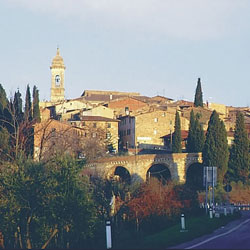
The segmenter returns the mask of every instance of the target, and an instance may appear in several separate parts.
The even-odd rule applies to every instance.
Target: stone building
[[[228,116],[228,111],[226,105],[222,104],[214,103],[207,103],[207,108],[211,110],[211,111],[216,110],[216,112],[220,114],[221,118],[223,118],[223,119]]]
[[[108,118],[113,119],[115,118],[114,111],[113,109],[105,107],[106,106],[100,105],[99,106],[91,108],[91,109],[86,110],[82,110],[80,113],[80,117],[85,116],[99,116]]]
[[[165,149],[163,136],[174,132],[175,116],[175,112],[171,112],[167,110],[159,110],[153,110],[143,113],[136,114],[133,116],[128,115],[118,118],[121,120],[119,124],[119,134],[121,147],[126,148],[135,148],[135,147],[147,149]],[[189,120],[183,117],[180,117],[182,130],[188,130],[189,126]]]
[[[99,116],[81,116],[80,120],[69,120],[68,123],[73,127],[77,128],[81,128],[82,131],[85,137],[88,137],[105,140],[107,143],[112,144],[115,150],[118,151],[118,120]]]
[[[138,110],[145,109],[143,108],[149,107],[149,104],[147,102],[139,100],[135,97],[123,97],[123,98],[112,100],[107,103],[106,106],[114,110],[115,113],[117,117],[127,115],[127,111],[129,113],[132,113]]]
[[[55,152],[60,150],[64,152],[72,152],[72,148],[76,137],[79,133],[73,127],[66,123],[63,123],[52,119],[48,119],[50,120],[43,121],[39,123],[34,124],[34,160],[40,160],[49,156],[52,154],[52,151]]]

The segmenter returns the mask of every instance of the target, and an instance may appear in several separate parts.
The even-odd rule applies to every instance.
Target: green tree
[[[182,144],[181,132],[181,128],[180,117],[178,111],[176,111],[175,118],[175,129],[173,135],[172,152],[175,153],[181,153],[182,151],[182,147],[181,142]]]
[[[203,165],[206,166],[216,166],[217,168],[217,175],[218,183],[222,184],[224,179],[224,176],[227,171],[228,166],[229,154],[227,139],[227,135],[224,123],[219,118],[219,117],[218,113],[214,110],[210,118],[207,131],[205,143],[203,149]]]
[[[31,99],[30,89],[29,84],[27,85],[26,94],[25,101],[24,116],[25,121],[31,121],[32,119],[32,114]]]
[[[6,93],[4,89],[0,83],[0,131],[9,126],[8,125],[6,122],[7,121],[10,119],[10,115],[9,110],[10,105],[6,95]]]
[[[16,91],[14,95],[13,106],[13,110],[11,110],[13,115],[13,120],[18,124],[20,124],[23,120],[24,116],[23,118],[22,102],[21,94],[18,89],[17,93]]]
[[[190,153],[194,152],[195,144],[195,118],[193,110],[191,110],[190,115],[189,131],[188,133],[187,144],[186,146],[187,152],[191,152]]]
[[[202,152],[204,146],[205,138],[204,132],[201,124],[199,120],[199,115],[197,112],[195,122],[195,132],[194,136],[195,140],[194,147],[194,151],[192,152]]]
[[[196,107],[201,106],[199,107],[203,107],[203,97],[201,85],[201,81],[199,77],[198,80],[195,94],[194,105]]]
[[[69,156],[56,157],[54,160],[46,164],[42,163],[36,163],[32,161],[18,161],[17,164],[8,164],[0,167],[0,188],[1,192],[0,201],[0,215],[1,223],[0,230],[4,234],[5,242],[7,248],[44,248],[48,247],[52,248],[87,247],[89,239],[93,238],[97,220],[96,216],[97,212],[95,208],[87,179],[78,174],[82,166]]]
[[[40,122],[41,120],[40,114],[39,103],[39,92],[36,86],[34,86],[33,89],[33,118],[35,122]]]
[[[236,123],[233,144],[230,150],[229,167],[228,172],[229,180],[232,181],[243,181],[241,182],[245,183],[248,181],[249,177],[249,167],[250,162],[249,147],[249,142],[246,129],[245,128],[244,120],[244,116],[242,113],[238,112],[236,116]]]
[[[8,131],[5,127],[4,127],[0,129],[0,162],[4,161],[8,161],[8,160],[12,159],[12,154],[11,143],[11,139],[10,135]]]
[[[5,90],[4,89],[0,83],[0,112],[3,113],[4,108],[5,108],[7,107],[9,102],[8,101]]]

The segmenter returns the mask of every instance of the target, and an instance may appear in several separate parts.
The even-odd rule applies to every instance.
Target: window
[[[130,135],[131,134],[131,130],[129,128],[127,131],[127,135]]]
[[[154,135],[158,134],[157,133],[157,130],[154,130]]]
[[[93,123],[93,128],[96,128],[96,123]]]
[[[111,128],[111,123],[107,123],[107,128]]]
[[[55,77],[55,82],[56,86],[60,85],[60,77],[61,76],[57,75]]]
[[[82,123],[82,126],[85,126],[86,125],[84,120]]]
[[[93,132],[95,133],[92,133],[92,137],[95,138],[96,138],[97,134],[98,133]]]
[[[111,138],[111,134],[112,133],[108,132],[106,134],[106,139],[110,139]]]
[[[154,122],[158,122],[158,118],[154,118]]]

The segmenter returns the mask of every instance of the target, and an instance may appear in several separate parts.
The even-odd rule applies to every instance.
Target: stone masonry
[[[85,167],[83,173],[90,175],[96,175],[106,179],[109,179],[113,177],[117,167],[123,167],[128,170],[131,177],[132,182],[139,181],[146,181],[147,175],[148,170],[154,165],[159,164],[166,166],[169,170],[171,174],[171,179],[181,183],[185,183],[186,179],[186,174],[189,167],[190,166],[195,163],[202,163],[202,153],[175,153],[173,154],[157,154],[139,155],[127,156],[115,157],[103,158],[98,160],[94,162],[89,162]]]

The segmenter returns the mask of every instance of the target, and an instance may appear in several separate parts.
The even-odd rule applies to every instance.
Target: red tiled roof
[[[80,120],[83,121],[99,121],[114,122],[119,122],[119,120],[108,118],[100,116],[81,116]]]
[[[181,130],[181,136],[183,140],[187,139],[188,135],[188,130]],[[167,134],[167,135],[160,137],[163,138],[171,138],[171,134]],[[173,133],[172,134],[173,136]]]

